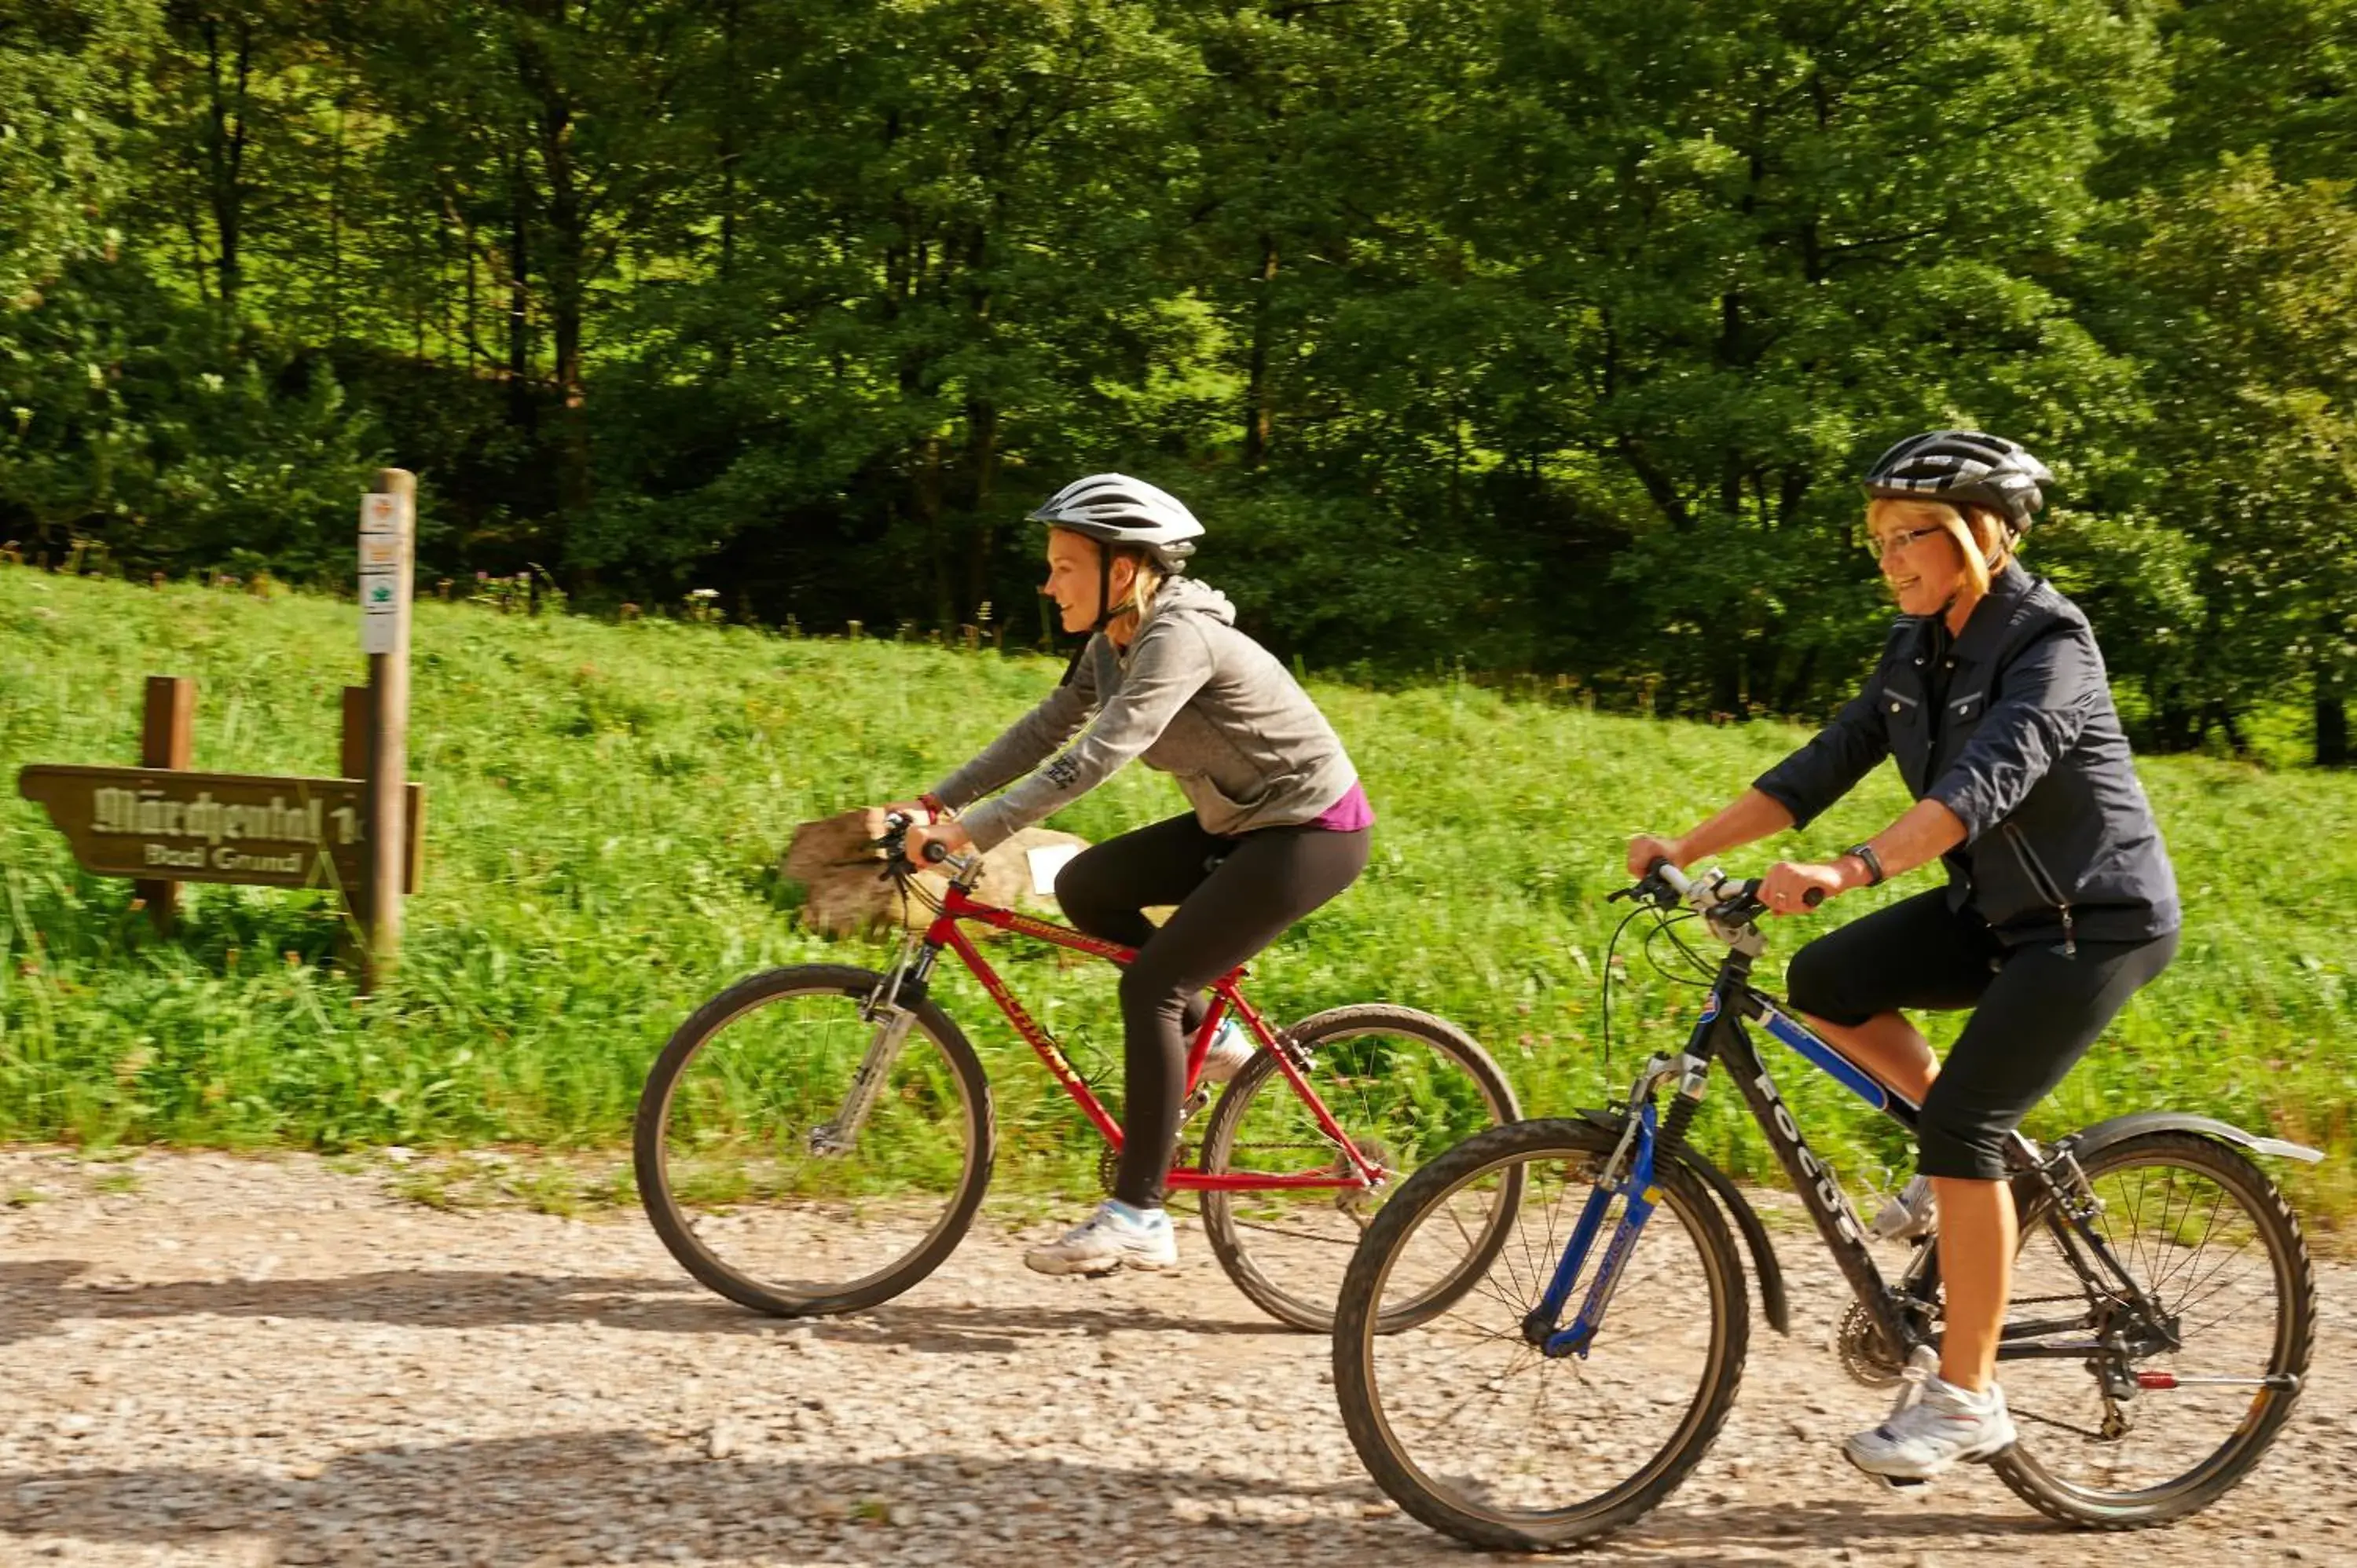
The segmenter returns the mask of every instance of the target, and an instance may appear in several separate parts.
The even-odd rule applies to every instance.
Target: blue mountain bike
[[[1502,1550],[1559,1550],[1631,1523],[1659,1505],[1701,1461],[1727,1421],[1741,1376],[1750,1326],[1745,1276],[1729,1219],[1748,1249],[1770,1325],[1790,1333],[1784,1280],[1768,1233],[1744,1196],[1685,1140],[1715,1066],[1727,1068],[1856,1297],[1834,1347],[1846,1372],[1868,1386],[1891,1387],[1936,1366],[1942,1308],[1935,1246],[1915,1240],[1895,1283],[1887,1278],[1838,1179],[1805,1140],[1744,1026],[1752,1023],[1910,1130],[1918,1112],[1818,1038],[1749,980],[1763,944],[1756,883],[1683,875],[1665,863],[1624,894],[1660,928],[1695,919],[1728,950],[1716,967],[1676,942],[1708,982],[1707,996],[1681,1053],[1652,1057],[1622,1105],[1573,1118],[1520,1122],[1484,1132],[1424,1165],[1374,1217],[1344,1278],[1333,1345],[1336,1391],[1353,1444],[1377,1483],[1412,1516],[1470,1544]],[[2156,1524],[2206,1508],[2247,1474],[2289,1419],[2310,1359],[2317,1306],[2310,1262],[2296,1216],[2250,1154],[2319,1160],[2319,1153],[2193,1115],[2150,1112],[2106,1121],[2042,1147],[2016,1135],[2013,1186],[2023,1240],[1997,1359],[2020,1442],[1990,1463],[2009,1487],[2046,1515],[2087,1527],[2120,1529]],[[1391,1333],[1385,1305],[1466,1252],[1469,1225],[1495,1222],[1501,1193],[1519,1186],[1512,1229],[1482,1278],[1415,1328]]]

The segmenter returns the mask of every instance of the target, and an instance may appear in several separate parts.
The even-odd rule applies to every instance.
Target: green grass
[[[407,960],[397,987],[364,1004],[329,964],[339,921],[323,897],[226,887],[189,888],[182,932],[155,939],[124,882],[82,875],[39,810],[7,794],[0,808],[0,1134],[102,1144],[166,1141],[227,1145],[615,1148],[652,1053],[700,1000],[759,967],[805,961],[878,962],[882,943],[827,940],[800,929],[774,864],[796,822],[926,787],[1052,684],[1057,662],[878,642],[780,639],[738,628],[511,617],[432,602],[419,607],[414,668],[414,773],[429,786],[425,890],[409,903]],[[1683,828],[1803,738],[1774,725],[1718,729],[1596,714],[1450,682],[1389,695],[1312,682],[1359,761],[1382,820],[1367,876],[1256,963],[1253,993],[1282,1017],[1347,1001],[1393,999],[1451,1015],[1489,1045],[1536,1113],[1600,1102],[1692,1016],[1696,993],[1664,983],[1629,943],[1606,1064],[1598,993],[1623,842],[1633,830]],[[2351,1114],[2357,1099],[2357,779],[2162,757],[2143,768],[2180,874],[2190,918],[2183,954],[2032,1122],[2041,1132],[2151,1105],[2195,1109],[2330,1149],[2326,1165],[2288,1175],[2314,1215],[2357,1212]],[[361,676],[353,608],[317,597],[253,598],[186,586],[159,591],[0,567],[0,776],[29,762],[132,761],[145,674],[199,677],[198,767],[266,774],[331,771],[339,686]],[[939,993],[992,1064],[1008,1140],[1005,1180],[1073,1182],[1092,1165],[1085,1132],[967,978],[951,974]],[[1002,972],[1093,1078],[1118,1079],[1111,970],[995,944]],[[1797,1063],[1781,1079],[1817,1144],[1853,1176],[1906,1163],[1901,1145]],[[1168,780],[1134,768],[1058,821],[1094,840],[1183,808]],[[1905,802],[1888,770],[1781,853],[1835,851],[1886,822]],[[1698,1122],[1703,1144],[1741,1173],[1770,1176],[1765,1151],[1723,1085]],[[1763,982],[1811,928],[1779,925]],[[1842,911],[1931,885],[1921,873]]]

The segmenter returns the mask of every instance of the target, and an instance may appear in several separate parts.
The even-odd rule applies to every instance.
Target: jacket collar
[[[2029,608],[2029,600],[2038,582],[2014,559],[1992,580],[1988,595],[1976,606],[1953,646],[1953,655],[1959,662],[1987,663]]]

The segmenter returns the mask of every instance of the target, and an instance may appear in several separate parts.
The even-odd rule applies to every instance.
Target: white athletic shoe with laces
[[[1874,1429],[1854,1434],[1843,1444],[1846,1456],[1860,1469],[1890,1481],[1924,1482],[1958,1463],[1990,1459],[2014,1445],[2018,1437],[1999,1386],[1976,1394],[1951,1384],[1933,1373],[1923,1376],[1919,1388],[1911,1378],[1892,1414]]]
[[[1208,1047],[1200,1073],[1200,1082],[1223,1083],[1231,1080],[1251,1059],[1256,1049],[1256,1043],[1237,1019],[1232,1015],[1222,1020]]]
[[[1164,1209],[1139,1210],[1109,1197],[1085,1220],[1053,1243],[1029,1250],[1025,1256],[1026,1266],[1037,1272],[1054,1274],[1102,1274],[1125,1267],[1147,1270],[1169,1269],[1178,1263],[1174,1230]]]

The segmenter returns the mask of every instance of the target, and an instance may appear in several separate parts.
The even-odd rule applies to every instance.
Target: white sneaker
[[[1222,1020],[1208,1047],[1200,1073],[1200,1081],[1221,1083],[1229,1081],[1250,1062],[1256,1049],[1256,1042],[1236,1017],[1230,1015]]]
[[[1178,1263],[1174,1231],[1167,1213],[1159,1208],[1139,1210],[1109,1197],[1088,1219],[1053,1243],[1029,1250],[1025,1256],[1026,1266],[1037,1272],[1054,1274],[1102,1274],[1125,1267],[1150,1270],[1169,1269]]]
[[[1910,1240],[1930,1234],[1935,1227],[1935,1207],[1932,1185],[1928,1177],[1919,1175],[1910,1179],[1899,1193],[1887,1201],[1871,1224],[1872,1234],[1881,1240]]]
[[[1892,1414],[1876,1428],[1852,1435],[1844,1444],[1844,1454],[1858,1469],[1893,1481],[1921,1481],[1943,1473],[1957,1462],[1987,1460],[2013,1446],[2018,1437],[1999,1387],[1976,1394],[1948,1383],[1935,1374],[1925,1378],[1919,1391],[1911,1382]]]

